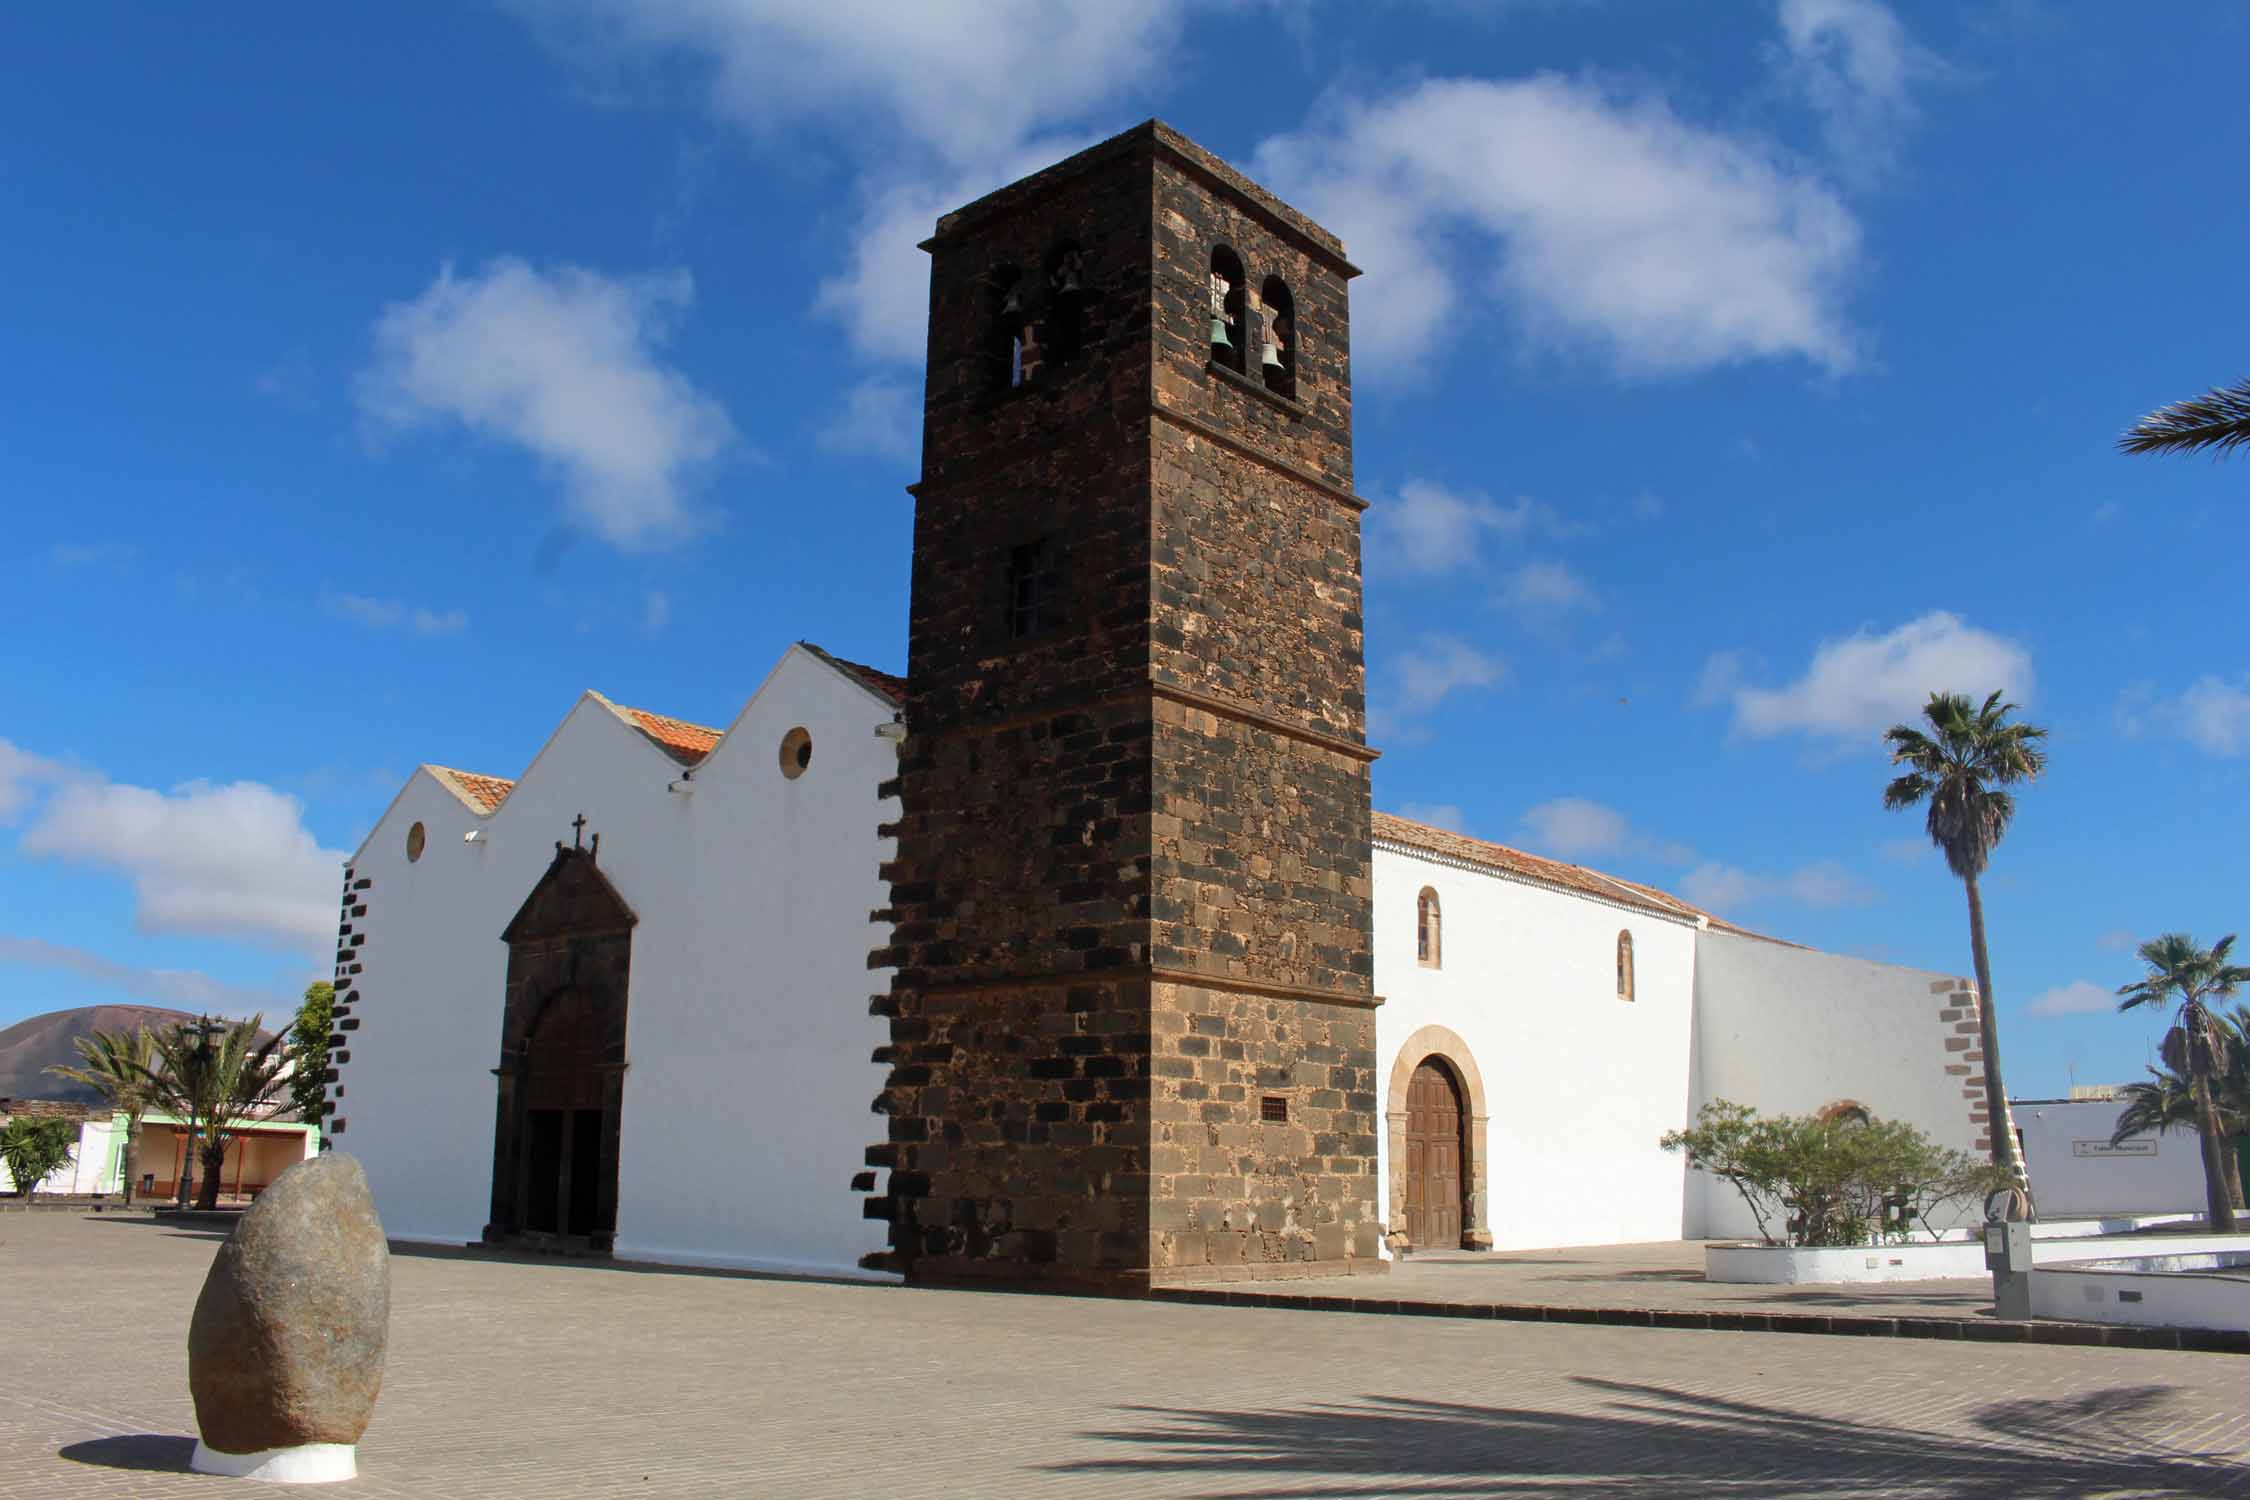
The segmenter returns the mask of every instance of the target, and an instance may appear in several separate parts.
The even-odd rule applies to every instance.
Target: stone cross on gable
[[[574,819],[571,824],[574,831],[573,848],[583,848],[583,831],[588,821],[582,811]]]

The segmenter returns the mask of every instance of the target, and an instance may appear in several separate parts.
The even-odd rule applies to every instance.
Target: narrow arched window
[[[1294,399],[1296,383],[1296,324],[1293,297],[1280,277],[1267,277],[1261,292],[1263,319],[1260,356],[1264,382],[1269,391]]]
[[[1633,940],[1629,931],[1619,931],[1616,947],[1616,993],[1621,1000],[1630,1001],[1635,1000],[1635,981]]]
[[[1084,347],[1087,294],[1083,251],[1073,242],[1065,241],[1050,255],[1047,268],[1047,310],[1037,337],[1045,366],[1059,368],[1074,362]]]
[[[1030,345],[1031,328],[1024,279],[1015,267],[1003,265],[991,277],[992,316],[988,359],[994,385],[1003,391],[1024,385],[1036,369],[1036,351]]]
[[[1418,896],[1418,964],[1433,968],[1441,967],[1442,951],[1441,916],[1439,898],[1433,888],[1424,887]]]
[[[1214,248],[1211,259],[1209,332],[1212,360],[1239,373],[1246,373],[1245,273],[1240,258],[1225,246]]]

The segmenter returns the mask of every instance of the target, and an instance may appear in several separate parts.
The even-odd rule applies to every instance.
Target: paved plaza
[[[1990,1277],[1861,1285],[1774,1286],[1706,1282],[1703,1278],[1705,1240],[1506,1252],[1422,1251],[1394,1264],[1388,1275],[1301,1282],[1188,1282],[1180,1285],[1270,1297],[1306,1293],[1366,1300],[1400,1300],[1455,1304],[1539,1305],[1566,1308],[1632,1308],[1680,1312],[1755,1312],[1988,1320],[1994,1304]]]
[[[462,1256],[398,1255],[388,1376],[350,1493],[372,1496],[1203,1496],[1260,1497],[1615,1496],[2250,1497],[2250,1361],[2231,1355],[1514,1323],[862,1287]],[[215,1495],[242,1483],[185,1474],[194,1427],[185,1374],[185,1323],[218,1238],[139,1216],[1,1215],[0,1497]]]

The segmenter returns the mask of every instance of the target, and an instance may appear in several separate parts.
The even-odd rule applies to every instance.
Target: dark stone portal
[[[599,1254],[609,1253],[615,1237],[631,937],[637,918],[598,869],[593,851],[559,846],[554,861],[502,935],[509,951],[497,1094],[491,1216],[483,1234],[487,1244]]]

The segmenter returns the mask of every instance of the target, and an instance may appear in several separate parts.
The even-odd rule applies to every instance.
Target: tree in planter
[[[331,981],[321,980],[308,985],[291,1029],[289,1089],[294,1113],[301,1121],[319,1124],[325,1101],[325,1081],[333,1023],[334,990]]]
[[[288,1097],[288,1057],[283,1036],[275,1035],[260,1041],[261,1016],[215,1028],[215,1036],[187,1022],[156,1034],[157,1064],[147,1072],[153,1100],[165,1111],[201,1125],[193,1146],[204,1173],[196,1194],[197,1208],[216,1208],[226,1150],[246,1123],[271,1117],[285,1107]]]
[[[2035,779],[2045,767],[2044,728],[2005,720],[2016,708],[1994,691],[1979,710],[1962,694],[1934,692],[1922,712],[1928,731],[1902,723],[1884,732],[1893,764],[1910,768],[1887,785],[1882,798],[1886,809],[1899,810],[1927,803],[1926,831],[1966,890],[1976,984],[1987,1126],[1992,1162],[2028,1195],[2028,1177],[2008,1119],[1997,1035],[1997,1004],[1991,977],[1979,880],[2014,816],[2015,803],[2006,787]]]
[[[45,1071],[98,1090],[116,1113],[125,1120],[124,1144],[119,1153],[125,1206],[131,1206],[133,1192],[131,1151],[141,1119],[150,1106],[151,1096],[147,1076],[156,1059],[155,1041],[146,1027],[129,1032],[93,1031],[72,1040],[81,1060],[80,1066],[53,1065]]]
[[[2159,1008],[2177,998],[2178,1010],[2160,1052],[2168,1070],[2187,1080],[2202,1149],[2209,1227],[2217,1233],[2235,1231],[2242,1185],[2227,1154],[2232,1135],[2218,1101],[2218,1086],[2227,1073],[2229,1022],[2214,1010],[2211,1002],[2229,997],[2250,978],[2250,968],[2229,963],[2235,936],[2230,934],[2209,949],[2199,948],[2188,934],[2168,933],[2142,944],[2138,952],[2148,971],[2141,979],[2118,989],[2121,1011],[2143,1006]]]
[[[1974,1199],[2009,1180],[2006,1170],[1933,1143],[1923,1133],[1905,1122],[1784,1116],[1763,1119],[1752,1109],[1721,1099],[1702,1107],[1693,1128],[1667,1133],[1659,1143],[1665,1150],[1685,1152],[1690,1166],[1728,1182],[1745,1201],[1766,1243],[1827,1247],[1909,1237],[1916,1222],[1936,1238],[1928,1216],[1945,1205]]]
[[[17,1197],[29,1198],[47,1176],[70,1161],[79,1135],[76,1121],[54,1117],[18,1117],[0,1127],[0,1159],[7,1166]]]

